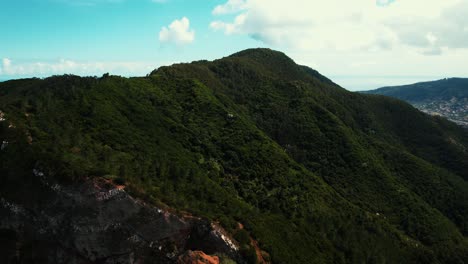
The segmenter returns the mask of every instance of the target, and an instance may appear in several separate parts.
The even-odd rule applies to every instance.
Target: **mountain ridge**
[[[379,96],[351,93],[336,85],[314,70],[297,65],[283,54],[264,49],[254,49],[210,62],[205,61],[161,67],[146,77],[128,78],[105,76],[100,78],[67,76],[4,82],[0,84],[0,107],[7,121],[1,123],[0,133],[2,140],[10,142],[0,153],[2,178],[0,193],[5,200],[29,206],[31,210],[41,210],[41,204],[30,204],[27,188],[17,183],[31,181],[31,171],[39,167],[48,178],[71,184],[86,177],[98,178],[107,177],[126,184],[129,192],[155,204],[162,204],[219,222],[240,244],[240,253],[245,259],[254,263],[252,246],[236,225],[241,222],[248,235],[256,239],[274,263],[328,263],[397,262],[462,263],[467,256],[468,213],[467,202],[468,135],[465,131],[443,119],[422,114],[404,102]],[[17,188],[24,188],[25,197],[19,196]]]
[[[360,93],[368,93],[385,95],[395,97],[406,101],[415,102],[419,102],[428,99],[432,100],[435,99],[450,99],[453,97],[459,97],[461,98],[468,97],[468,93],[466,88],[468,84],[468,78],[450,77],[452,78],[446,78],[434,81],[420,82],[412,84],[396,86],[388,86],[368,91],[363,91]]]
[[[417,83],[409,85],[385,87],[369,91],[364,91],[361,93],[372,94],[379,94],[394,97],[408,102],[420,110],[431,115],[438,115],[443,116],[458,124],[468,128],[468,78],[447,78],[435,81]]]

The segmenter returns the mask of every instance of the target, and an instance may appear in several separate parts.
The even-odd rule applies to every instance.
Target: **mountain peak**
[[[250,48],[235,53],[229,56],[230,57],[264,57],[271,56],[288,57],[287,55],[282,52],[274,50],[267,48]]]
[[[292,59],[282,52],[274,50],[267,48],[250,48],[252,49],[247,49],[233,54],[228,57],[231,58],[247,58],[263,64],[264,63],[285,63],[292,66],[296,64]]]
[[[301,79],[305,76],[312,77],[321,81],[328,84],[337,85],[326,77],[322,75],[317,71],[307,66],[298,65],[295,61],[286,55],[285,53],[267,48],[251,48],[253,49],[248,49],[232,54],[227,58],[239,58],[244,59],[250,62],[258,63],[278,76],[285,79]]]

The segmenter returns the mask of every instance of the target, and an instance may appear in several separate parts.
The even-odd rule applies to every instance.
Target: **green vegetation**
[[[0,154],[0,196],[12,200],[27,202],[33,195],[15,193],[15,184],[28,184],[33,168],[40,168],[48,176],[58,181],[70,183],[88,177],[109,177],[120,183],[125,183],[134,194],[158,205],[166,205],[218,221],[238,239],[247,258],[254,260],[247,235],[254,237],[275,263],[462,263],[468,258],[468,133],[450,122],[423,114],[403,102],[380,96],[359,94],[347,92],[313,70],[296,64],[282,53],[261,49],[244,51],[213,62],[203,61],[160,68],[143,78],[57,76],[44,79],[27,79],[0,83],[0,107],[8,121],[0,123],[0,139],[11,142]],[[236,231],[237,222],[242,222],[246,231]],[[16,128],[8,128],[10,121]]]

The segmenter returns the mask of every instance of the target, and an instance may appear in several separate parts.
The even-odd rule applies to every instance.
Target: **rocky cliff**
[[[126,192],[125,186],[115,184],[103,178],[86,180],[78,184],[65,185],[49,182],[43,172],[36,168],[31,173],[34,191],[18,186],[18,192],[35,192],[38,199],[25,204],[20,204],[0,198],[0,259],[2,263],[171,263],[179,261],[190,263],[201,255],[215,263],[220,260],[234,259],[239,263],[244,263],[238,252],[238,245],[216,224],[196,217],[179,215],[166,209],[162,209],[134,198]],[[199,252],[198,256],[192,251]]]

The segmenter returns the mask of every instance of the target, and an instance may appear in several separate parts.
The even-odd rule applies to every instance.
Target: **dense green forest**
[[[18,194],[15,187],[28,181],[33,168],[41,168],[49,178],[69,185],[88,177],[106,177],[125,184],[134,195],[160,206],[168,206],[219,222],[238,239],[247,258],[253,254],[244,233],[236,230],[237,222],[242,223],[249,235],[258,240],[261,248],[268,252],[273,263],[465,263],[468,257],[468,132],[444,119],[425,115],[405,102],[377,95],[367,95],[348,92],[314,70],[296,64],[282,53],[265,49],[251,49],[212,62],[202,61],[159,68],[146,77],[132,78],[105,75],[101,77],[54,76],[49,78],[16,80],[0,83],[0,107],[7,121],[0,123],[0,139],[10,143],[0,153],[0,197],[22,203],[35,198],[25,193]]]

